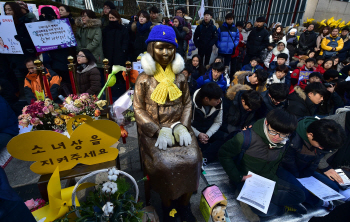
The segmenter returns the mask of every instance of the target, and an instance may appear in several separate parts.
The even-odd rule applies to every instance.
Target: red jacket
[[[291,77],[291,81],[290,92],[293,91],[294,88],[298,83],[300,71],[308,71],[305,68],[305,63],[303,66],[296,69],[292,72]],[[314,67],[313,66],[313,71],[316,71]]]
[[[315,71],[320,73],[323,74],[324,74],[325,71],[323,67],[321,66],[323,65],[318,65],[315,70]]]
[[[240,32],[239,35],[239,43],[237,47],[235,49],[235,54],[231,55],[231,58],[234,58],[238,56],[239,54],[239,48],[243,48],[245,44],[241,41],[243,41],[243,36]]]

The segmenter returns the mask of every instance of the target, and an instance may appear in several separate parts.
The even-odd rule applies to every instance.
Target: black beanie
[[[266,21],[265,17],[258,17],[256,21],[257,22],[265,22]]]
[[[244,25],[243,21],[238,21],[236,24],[236,28],[237,26],[244,27]]]
[[[213,17],[213,15],[212,11],[208,10],[205,10],[204,15],[208,14]]]
[[[113,2],[111,1],[106,1],[104,4],[104,5],[109,6],[110,9],[116,9],[116,8]]]

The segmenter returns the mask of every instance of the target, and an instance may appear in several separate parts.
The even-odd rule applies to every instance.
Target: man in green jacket
[[[258,216],[265,217],[275,215],[280,215],[286,211],[295,211],[302,214],[306,213],[306,208],[299,204],[306,200],[302,190],[296,186],[288,183],[280,179],[276,176],[276,172],[285,152],[289,145],[289,136],[296,130],[297,124],[297,118],[293,115],[281,109],[275,109],[270,111],[265,119],[261,119],[256,122],[251,129],[251,138],[249,147],[245,151],[240,160],[239,159],[242,150],[242,145],[245,139],[242,132],[238,133],[231,139],[226,142],[219,150],[219,158],[222,165],[229,177],[231,181],[236,187],[236,193],[237,197],[244,184],[244,181],[252,175],[246,175],[249,171],[276,182],[275,188],[267,214],[263,213],[256,209],[242,202],[240,203],[243,212],[249,221],[260,221]]]

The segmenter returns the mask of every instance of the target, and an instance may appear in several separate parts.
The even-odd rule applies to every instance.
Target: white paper
[[[337,200],[340,199],[344,198],[344,196],[335,191],[320,181],[315,178],[311,176],[312,177],[301,178],[297,180],[307,189],[316,196],[325,201]]]
[[[248,178],[245,182],[243,187],[237,199],[238,200],[247,204],[257,209],[266,214],[268,210],[271,200],[276,182],[265,178],[249,171],[247,175],[252,175],[252,177]]]
[[[0,18],[0,54],[23,54],[23,52],[19,41],[18,41],[13,37],[17,34],[12,15],[1,15]]]
[[[337,169],[335,170],[337,173],[342,179],[344,183],[339,185],[343,186],[350,186],[350,180],[347,176],[343,171],[342,169]]]
[[[137,70],[139,73],[140,75],[143,71],[143,69],[140,61],[138,62],[134,62],[132,63],[133,67],[133,70]]]

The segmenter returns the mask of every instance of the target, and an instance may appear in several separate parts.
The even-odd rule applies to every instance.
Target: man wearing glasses
[[[341,178],[336,172],[332,174],[334,170],[329,166],[328,168],[322,169],[323,174],[316,172],[316,170],[321,159],[327,154],[334,152],[344,144],[345,133],[342,127],[333,120],[327,119],[323,119],[319,120],[313,117],[308,117],[299,121],[295,134],[291,140],[291,144],[277,172],[278,177],[289,182],[297,186],[303,190],[306,200],[304,201],[314,207],[324,206],[329,210],[333,210],[334,208],[332,201],[323,201],[308,191],[296,178],[303,178],[312,176],[336,191],[339,192],[338,184],[344,183]]]
[[[242,132],[238,133],[231,139],[226,142],[219,150],[219,156],[220,162],[229,177],[231,182],[236,186],[237,197],[244,184],[245,180],[252,176],[246,174],[250,171],[271,180],[276,181],[276,185],[267,214],[264,213],[242,202],[240,203],[243,213],[249,221],[259,221],[259,217],[265,217],[275,215],[280,215],[287,211],[296,211],[299,213],[306,213],[306,209],[301,204],[305,199],[302,189],[283,180],[277,177],[276,172],[285,152],[289,145],[289,137],[295,130],[297,126],[297,118],[293,115],[281,109],[274,109],[268,113],[267,117],[259,120],[254,124],[250,130],[251,138],[249,147],[242,149],[243,142],[246,145],[246,139]],[[243,155],[240,155],[243,149]]]

